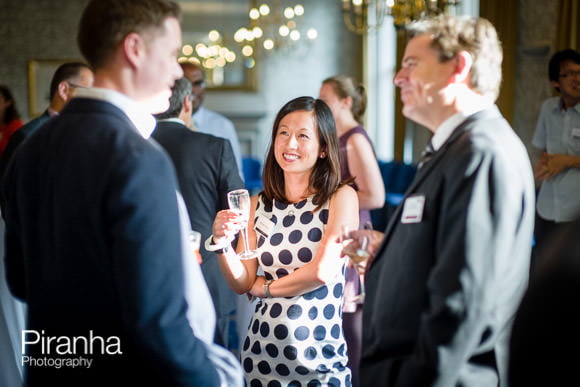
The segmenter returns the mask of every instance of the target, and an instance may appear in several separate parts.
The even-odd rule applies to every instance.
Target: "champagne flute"
[[[360,294],[353,298],[351,301],[363,303],[365,298],[365,276],[366,266],[370,256],[368,249],[369,236],[368,236],[363,233],[359,233],[355,234],[351,233],[347,226],[342,226],[341,238],[343,242],[350,241],[343,249],[343,253],[348,256],[359,275],[360,290]],[[365,230],[372,229],[372,226],[365,224]]]
[[[244,245],[244,251],[239,254],[240,259],[249,259],[257,257],[257,252],[254,250],[250,250],[248,242],[248,230],[247,230],[251,205],[250,196],[248,190],[244,189],[237,189],[239,190],[230,191],[227,195],[229,208],[238,214],[242,223],[241,232]]]

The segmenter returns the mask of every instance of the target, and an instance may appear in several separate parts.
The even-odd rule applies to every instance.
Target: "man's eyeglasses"
[[[206,84],[204,80],[197,80],[199,81],[192,82],[193,87],[196,87],[203,88],[207,85]]]
[[[569,71],[559,74],[560,78],[566,79],[567,78],[576,77],[580,76],[580,70],[576,70],[578,71]]]
[[[70,87],[82,89],[87,89],[87,87],[79,85],[69,81],[67,81],[67,82]]]

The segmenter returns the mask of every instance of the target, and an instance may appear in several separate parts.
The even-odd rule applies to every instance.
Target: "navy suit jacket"
[[[505,383],[509,330],[518,304],[527,285],[534,218],[534,183],[529,159],[524,146],[495,107],[472,115],[454,131],[446,142],[418,172],[406,193],[405,198],[393,215],[386,231],[384,240],[367,272],[367,294],[363,310],[363,350],[361,364],[361,385],[400,386],[498,386],[498,378]],[[402,221],[405,203],[424,200],[421,222],[407,223]]]
[[[51,118],[47,109],[43,114],[25,124],[11,136],[9,141],[0,159],[0,180],[4,175],[8,164],[16,151],[21,144],[23,142],[29,137],[42,125]]]
[[[215,253],[207,251],[203,245],[203,241],[212,234],[213,221],[218,211],[228,208],[227,193],[232,190],[243,188],[244,184],[240,177],[230,142],[225,139],[202,133],[192,131],[179,122],[169,121],[160,121],[157,126],[152,136],[168,153],[174,164],[179,182],[179,186],[187,208],[192,228],[202,234],[202,243],[199,249],[203,259],[202,270],[212,297],[218,318],[229,320],[229,314],[236,309],[237,296],[225,281],[220,271]]]
[[[29,386],[64,385],[138,385],[211,386],[220,382],[217,373],[208,358],[205,345],[194,336],[186,315],[180,230],[176,197],[177,183],[171,161],[155,143],[144,139],[122,111],[109,103],[90,99],[72,99],[59,116],[50,120],[22,145],[9,166],[2,188],[6,199],[6,267],[8,283],[14,295],[27,302],[29,314],[28,329],[40,332],[46,337],[102,337],[106,341],[113,336],[119,338],[122,354],[111,354],[97,341],[91,353],[81,346],[71,355],[58,355],[53,341],[50,354],[38,344],[26,346],[30,356],[59,358],[80,356],[94,360],[90,368],[27,367],[27,377]]]

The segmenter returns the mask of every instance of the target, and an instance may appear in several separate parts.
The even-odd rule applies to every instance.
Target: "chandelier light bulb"
[[[290,32],[290,30],[287,25],[283,25],[279,27],[279,34],[284,37],[288,36]]]
[[[254,54],[252,53],[254,52],[252,47],[248,45],[244,45],[242,49],[242,54],[247,57],[248,57]]]
[[[249,11],[249,15],[250,19],[255,20],[256,20],[260,17],[260,13],[257,8],[253,8]]]
[[[182,51],[183,55],[188,56],[190,56],[193,52],[193,47],[191,45],[187,44],[182,47]]]
[[[291,40],[296,41],[300,39],[301,35],[299,31],[297,30],[292,30],[290,33],[290,39],[293,39]]]
[[[259,13],[264,16],[265,16],[269,15],[270,11],[270,9],[268,5],[266,4],[262,4],[259,8]]]
[[[252,35],[257,39],[261,38],[263,35],[263,31],[259,26],[258,28],[257,26],[252,29]]]
[[[208,34],[209,40],[213,42],[215,42],[219,40],[220,38],[220,33],[216,30],[211,30]]]
[[[300,4],[296,4],[294,8],[294,12],[296,16],[302,16],[304,13],[304,7]]]
[[[274,47],[274,41],[271,39],[266,39],[263,44],[264,48],[267,50],[272,50]]]
[[[308,39],[313,40],[317,39],[318,35],[318,33],[316,29],[315,28],[311,28],[307,31],[307,35]]]
[[[291,19],[295,16],[294,9],[290,7],[287,7],[284,11],[284,15],[287,19]]]

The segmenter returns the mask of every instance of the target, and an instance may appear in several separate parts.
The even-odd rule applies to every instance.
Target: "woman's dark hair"
[[[263,179],[264,189],[261,195],[265,204],[271,206],[274,199],[282,203],[289,203],[285,195],[285,183],[283,171],[275,159],[274,145],[280,123],[285,116],[296,111],[304,111],[313,112],[321,149],[326,153],[326,157],[318,158],[314,166],[309,183],[309,190],[314,193],[313,203],[319,208],[331,198],[332,194],[341,186],[338,146],[338,138],[336,132],[335,122],[329,107],[322,100],[309,97],[298,97],[285,104],[278,113],[273,126],[270,144],[263,170]]]
[[[0,124],[6,124],[12,121],[12,120],[20,118],[20,116],[16,108],[13,96],[9,88],[3,85],[0,85],[0,92],[5,100],[11,102],[6,109],[4,113],[4,121]]]

